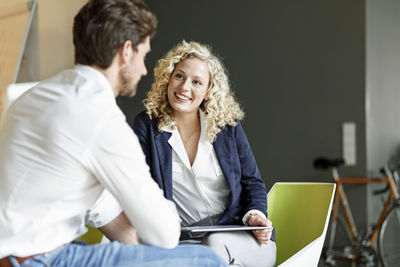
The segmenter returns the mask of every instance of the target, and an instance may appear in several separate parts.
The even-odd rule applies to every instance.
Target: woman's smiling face
[[[170,78],[168,86],[168,99],[170,104],[174,111],[174,114],[181,113],[197,113],[200,106],[206,96],[210,78],[208,66],[206,62],[196,58],[186,58],[177,64]]]

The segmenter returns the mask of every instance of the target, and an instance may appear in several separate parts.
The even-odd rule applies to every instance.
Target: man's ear
[[[120,57],[120,63],[124,64],[130,61],[133,53],[133,45],[131,41],[130,40],[126,40],[122,45],[119,50],[118,52]]]

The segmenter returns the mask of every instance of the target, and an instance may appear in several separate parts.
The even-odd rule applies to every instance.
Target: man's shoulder
[[[38,85],[39,89],[38,95],[42,95],[46,97],[36,98],[39,100],[44,98],[48,107],[48,111],[42,111],[41,113],[47,112],[48,114],[58,126],[58,128],[67,131],[72,131],[78,136],[91,135],[98,130],[101,125],[109,125],[111,121],[118,123],[125,120],[123,113],[118,107],[114,96],[112,90],[107,83],[95,78],[98,76],[85,73],[77,68],[65,70],[54,76],[44,81]],[[79,125],[76,130],[72,125]],[[102,115],[99,115],[100,110]]]

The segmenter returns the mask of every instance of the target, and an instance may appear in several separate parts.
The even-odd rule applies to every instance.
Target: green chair
[[[96,228],[90,227],[91,226],[86,226],[88,229],[89,230],[75,241],[83,241],[87,244],[90,245],[100,243],[102,239],[103,235],[101,231]]]
[[[317,266],[322,249],[327,229],[335,191],[335,183],[275,183],[268,194],[268,217],[273,223],[276,234],[277,256],[276,266],[284,267],[291,266],[306,266],[308,267]]]

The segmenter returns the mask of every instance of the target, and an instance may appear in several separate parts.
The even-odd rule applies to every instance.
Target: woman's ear
[[[209,89],[210,88],[208,88],[205,95],[204,100],[204,101],[208,101],[209,99],[209,91],[210,93]]]

